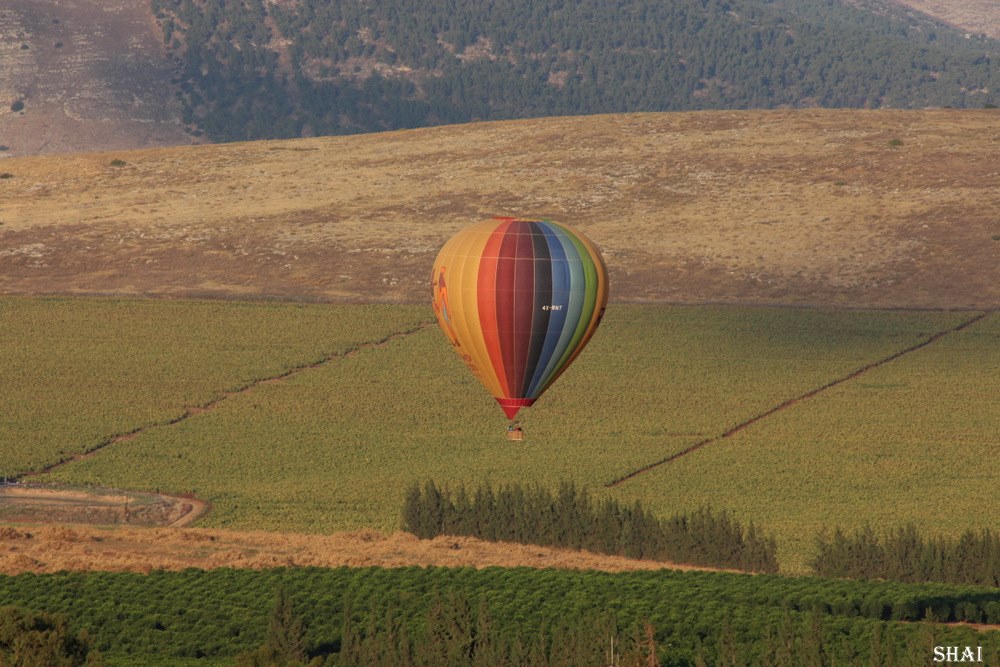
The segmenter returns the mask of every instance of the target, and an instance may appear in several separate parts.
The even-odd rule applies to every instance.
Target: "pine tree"
[[[277,590],[269,624],[267,644],[275,650],[276,654],[289,663],[306,661],[306,652],[304,646],[305,627],[302,618],[295,614],[289,594],[283,587]]]

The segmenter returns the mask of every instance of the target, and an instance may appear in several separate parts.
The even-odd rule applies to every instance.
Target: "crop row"
[[[1000,392],[1000,317],[993,315],[961,331],[947,335],[932,344],[767,418],[734,436],[627,482],[619,490],[626,499],[640,499],[655,513],[694,509],[707,502],[774,532],[779,542],[779,561],[788,571],[805,572],[815,549],[816,533],[839,526],[849,531],[868,524],[880,534],[912,522],[924,536],[957,538],[964,532],[1000,524],[1000,506],[995,499],[1000,482],[1000,459],[996,451],[1000,420],[995,398]]]
[[[167,422],[184,414],[186,407],[203,405],[229,391],[324,358],[413,325],[426,315],[421,308],[390,306],[344,306],[149,300],[60,298],[56,299],[0,298],[0,406],[0,475],[12,476],[37,469],[94,448],[113,437],[150,424]]]
[[[367,526],[391,531],[399,527],[399,507],[405,489],[413,482],[432,478],[443,484],[475,486],[482,482],[536,482],[553,489],[563,479],[610,498],[627,497],[622,489],[602,490],[607,481],[719,433],[747,418],[957,323],[962,316],[942,313],[850,312],[756,308],[611,306],[592,343],[560,379],[533,407],[522,412],[526,441],[515,445],[504,438],[505,420],[492,398],[471,376],[437,330],[428,329],[379,350],[370,350],[277,385],[269,385],[171,428],[149,431],[124,447],[63,468],[51,480],[197,493],[214,503],[206,526],[325,531]],[[687,501],[723,509],[739,506],[745,499],[728,491],[710,496],[692,492]],[[676,510],[655,501],[656,489],[642,503],[664,517]]]
[[[785,623],[802,624],[810,615],[823,621],[825,651],[830,655],[864,657],[876,633],[891,627],[901,642],[916,632],[930,632],[938,643],[1000,647],[1000,633],[977,634],[967,627],[920,624],[900,624],[882,619],[919,620],[929,613],[943,620],[968,604],[983,610],[987,621],[1000,622],[1000,591],[966,586],[922,585],[697,572],[655,571],[616,573],[490,568],[410,568],[390,569],[372,568],[233,570],[131,573],[69,573],[0,577],[0,605],[17,604],[41,611],[67,614],[74,629],[87,629],[101,652],[149,663],[157,659],[230,656],[263,644],[274,591],[285,588],[306,625],[305,643],[310,649],[340,644],[348,605],[360,627],[370,615],[383,616],[390,607],[417,631],[430,606],[443,596],[457,595],[475,604],[486,601],[494,625],[508,635],[530,637],[555,622],[603,615],[623,629],[647,621],[655,628],[655,641],[677,658],[674,664],[686,664],[702,646],[710,661],[719,648],[720,630],[729,627],[735,642],[751,646]]]

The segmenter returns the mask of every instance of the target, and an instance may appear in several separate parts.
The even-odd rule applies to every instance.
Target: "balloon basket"
[[[507,439],[511,441],[523,441],[523,431],[519,430],[507,430]]]

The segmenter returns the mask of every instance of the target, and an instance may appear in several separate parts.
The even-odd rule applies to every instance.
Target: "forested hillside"
[[[307,0],[151,0],[166,43],[176,61],[187,123],[196,123],[211,139],[232,140],[350,133],[478,120],[613,112],[797,106],[911,108],[929,106],[982,107],[1000,101],[1000,68],[989,54],[1000,44],[981,36],[971,39],[921,14],[875,0],[846,5],[837,0],[582,0],[578,2],[510,0],[482,3],[435,0],[420,3]]]

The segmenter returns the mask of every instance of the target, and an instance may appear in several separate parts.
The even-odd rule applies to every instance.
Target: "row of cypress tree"
[[[570,482],[563,482],[554,494],[547,488],[517,484],[503,485],[496,489],[485,483],[469,494],[463,487],[453,490],[440,487],[431,479],[422,486],[415,484],[406,493],[403,509],[403,529],[425,539],[443,534],[471,536],[490,541],[506,541],[582,550],[627,557],[685,563],[755,572],[777,572],[776,543],[773,537],[762,535],[752,523],[746,528],[726,513],[704,508],[688,513],[679,513],[665,520],[655,516],[638,502],[631,506],[609,499],[595,501],[585,489],[579,489]]]
[[[1000,535],[987,528],[977,531],[968,530],[958,538],[939,537],[925,538],[912,523],[880,535],[868,525],[848,535],[838,528],[831,535],[824,533],[817,537],[817,555],[812,565],[817,575],[846,578],[885,579],[906,582],[943,582],[1000,587]]]

